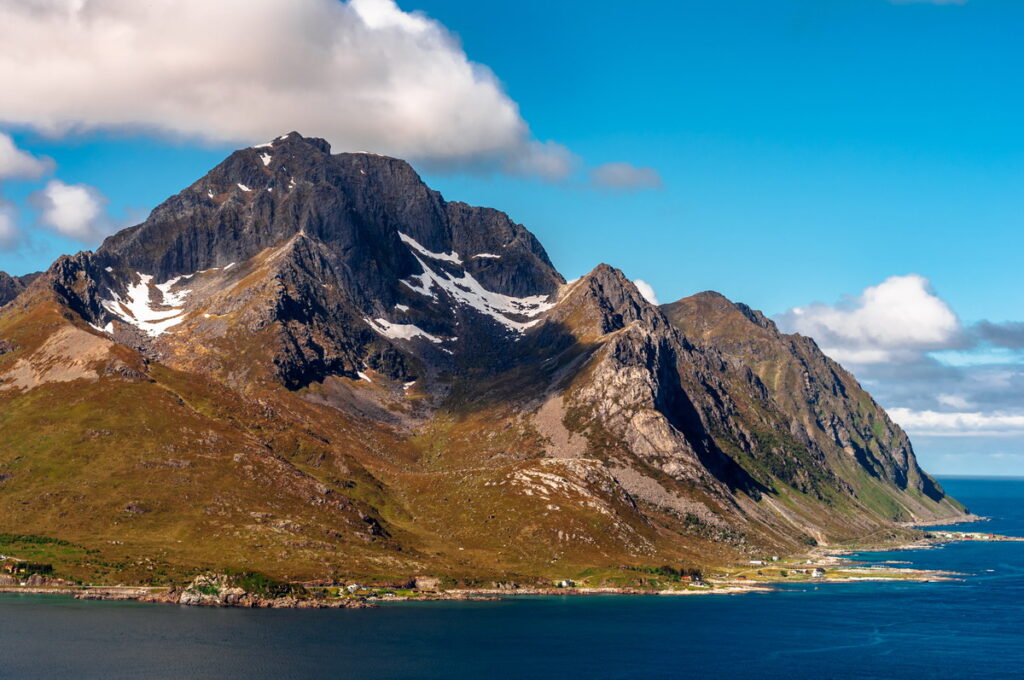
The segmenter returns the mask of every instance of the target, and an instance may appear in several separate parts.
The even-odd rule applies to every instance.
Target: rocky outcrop
[[[223,574],[206,574],[197,576],[187,587],[154,594],[148,594],[140,598],[141,601],[196,606],[261,608],[302,608],[306,609],[343,608],[366,608],[374,606],[360,598],[327,598],[314,596],[300,588],[279,586],[273,589],[262,592],[251,592],[237,585],[240,579]]]
[[[680,302],[657,309],[645,301],[622,273],[603,265],[570,286],[546,319],[548,327],[537,332],[554,337],[552,327],[590,347],[586,363],[579,367],[563,398],[575,434],[586,436],[591,445],[583,455],[595,456],[617,467],[619,479],[642,498],[661,507],[699,517],[708,525],[741,527],[750,523],[770,523],[784,543],[851,530],[840,512],[814,518],[811,507],[843,497],[861,522],[878,527],[888,522],[956,515],[962,511],[917,465],[902,433],[843,369],[829,360],[808,339],[784,336],[761,313],[710,293],[697,296],[702,305]],[[789,387],[781,391],[773,381],[796,365],[802,380],[800,393]],[[800,519],[778,514],[780,497],[803,506]],[[822,421],[826,413],[842,438],[829,437]],[[870,448],[870,458],[850,447]],[[908,490],[907,479],[919,480],[920,485]],[[567,342],[559,350],[568,354]]]
[[[35,273],[22,276],[12,276],[0,270],[0,307],[15,299],[21,292],[37,278],[42,274],[40,273]]]
[[[431,592],[438,592],[441,588],[441,579],[436,577],[422,576],[416,576],[413,580],[413,586],[416,590]]]
[[[23,288],[19,281],[5,272],[0,271],[0,305],[6,304],[12,300],[20,293]]]

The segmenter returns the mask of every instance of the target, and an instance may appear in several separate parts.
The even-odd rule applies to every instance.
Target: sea
[[[856,557],[867,562],[905,561],[919,567],[966,573],[961,581],[934,583],[793,584],[770,593],[720,596],[652,596],[520,597],[500,601],[405,603],[367,610],[269,610],[215,609],[88,601],[46,596],[0,595],[0,678],[308,678],[399,679],[575,678],[888,679],[1024,678],[1024,543],[960,542],[929,550],[863,553]],[[948,491],[991,522],[959,527],[1024,536],[1024,479],[943,478]]]

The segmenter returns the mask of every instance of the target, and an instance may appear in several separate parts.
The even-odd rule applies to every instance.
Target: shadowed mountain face
[[[671,563],[715,564],[767,549],[779,552],[894,530],[896,522],[954,518],[964,511],[918,466],[907,437],[849,375],[805,337],[783,335],[759,313],[707,292],[659,308],[648,303],[619,271],[606,265],[567,284],[532,234],[500,212],[444,201],[403,161],[365,153],[331,155],[327,142],[292,134],[235,153],[198,181],[154,210],[147,221],[108,238],[96,252],[61,258],[37,280],[0,280],[0,429],[0,530],[60,537],[84,549],[61,566],[71,574],[149,580],[154,570],[172,577],[203,566],[250,568],[293,578],[391,578],[429,571],[465,578],[544,577],[574,569]]]
[[[854,460],[862,472],[897,489],[923,495],[932,500],[941,501],[944,495],[937,483],[920,469],[906,435],[861,387],[851,374],[825,355],[810,338],[780,333],[773,322],[743,304],[734,304],[715,292],[704,292],[664,306],[663,310],[672,322],[698,344],[715,348],[730,360],[757,375],[772,398],[792,421],[789,429],[823,452],[830,467],[840,466],[843,460]]]
[[[16,297],[36,278],[41,274],[37,273],[22,276],[11,276],[5,272],[0,271],[0,306],[5,305]]]

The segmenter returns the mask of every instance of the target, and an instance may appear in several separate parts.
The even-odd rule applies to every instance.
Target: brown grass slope
[[[569,286],[546,322],[519,343],[517,367],[494,374],[482,369],[452,380],[443,395],[411,391],[371,370],[373,383],[334,377],[299,391],[287,390],[258,366],[270,366],[281,328],[212,334],[190,355],[170,341],[157,362],[96,332],[61,305],[42,282],[0,313],[0,334],[11,348],[0,357],[0,488],[5,530],[58,537],[84,549],[68,558],[66,573],[86,578],[146,581],[177,578],[202,568],[255,568],[277,577],[401,579],[424,569],[464,579],[555,577],[597,566],[718,563],[761,549],[796,549],[804,539],[846,540],[891,527],[886,520],[933,517],[959,509],[949,498],[935,503],[866,470],[858,457],[816,436],[764,440],[762,433],[790,432],[804,417],[785,417],[794,397],[730,354],[732,347],[698,349],[707,339],[689,327],[692,344],[607,268]],[[876,427],[847,402],[818,405],[859,433]],[[240,269],[244,288],[261,284],[259,259]],[[774,360],[802,365],[799,358],[776,348]],[[740,322],[700,312],[701,324]],[[822,362],[832,374],[852,380],[836,366]],[[766,358],[761,370],[785,373]],[[842,389],[866,399],[853,382]],[[365,405],[393,415],[388,423]],[[743,337],[762,337],[741,325]]]

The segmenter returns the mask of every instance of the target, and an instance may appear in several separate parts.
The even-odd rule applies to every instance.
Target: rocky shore
[[[188,585],[171,587],[131,586],[81,586],[53,576],[32,575],[22,581],[0,574],[0,593],[65,595],[84,600],[133,601],[191,606],[306,609],[371,608],[386,602],[456,600],[497,600],[520,596],[653,595],[675,596],[739,594],[770,591],[779,583],[824,583],[870,581],[904,581],[927,582],[955,580],[966,574],[883,565],[866,566],[849,559],[852,554],[877,551],[920,550],[955,541],[1024,541],[1024,537],[1005,536],[982,532],[926,531],[919,538],[900,544],[885,543],[844,548],[819,548],[803,556],[764,563],[756,559],[748,566],[720,569],[717,575],[700,583],[681,583],[676,587],[594,587],[568,582],[562,587],[554,587],[505,583],[488,588],[442,588],[439,578],[418,577],[399,588],[390,587],[286,584],[251,575],[205,574],[195,577]]]

